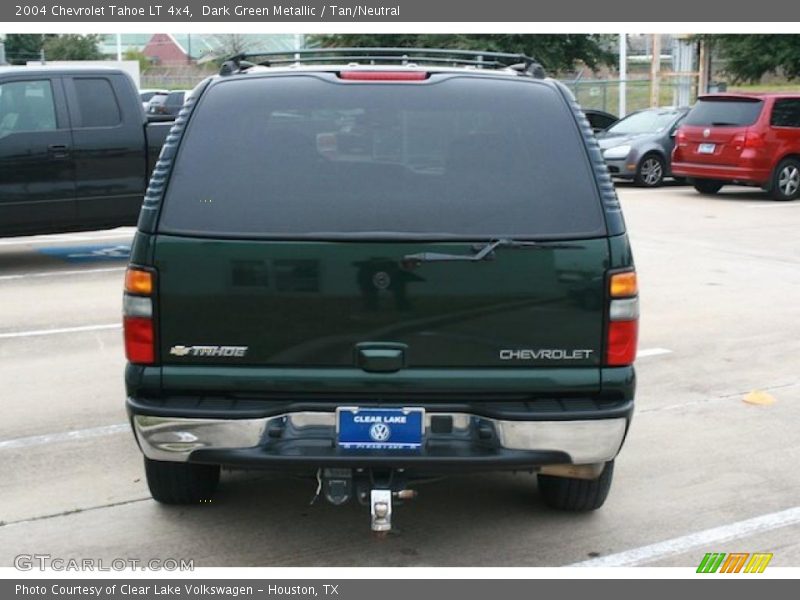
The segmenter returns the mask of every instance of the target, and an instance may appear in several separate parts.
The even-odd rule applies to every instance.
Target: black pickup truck
[[[43,67],[0,67],[0,236],[9,236],[100,229],[135,224],[150,174],[172,122],[149,122],[143,110],[136,87],[129,75],[120,69],[93,67]]]

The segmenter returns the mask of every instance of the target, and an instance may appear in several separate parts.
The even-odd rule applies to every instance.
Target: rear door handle
[[[48,151],[53,158],[67,158],[69,155],[69,146],[65,144],[52,144],[48,146]]]

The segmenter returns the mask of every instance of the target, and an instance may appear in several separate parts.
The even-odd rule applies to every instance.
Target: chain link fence
[[[619,111],[620,80],[583,80],[562,82],[569,87],[575,95],[578,102],[583,108],[601,110],[617,115]],[[678,106],[681,96],[690,98],[689,104],[695,101],[697,94],[697,79],[685,76],[664,78],[659,81],[658,106]],[[628,113],[650,107],[652,82],[648,79],[626,80],[626,108]]]
[[[583,108],[601,110],[617,115],[619,111],[620,80],[576,80],[564,82],[574,93],[579,103]],[[206,77],[216,72],[214,67],[203,68],[183,67],[156,69],[148,69],[141,74],[141,88],[146,89],[191,89]],[[659,81],[659,106],[677,106],[681,97],[690,97],[692,102],[696,99],[697,89],[696,78],[684,77],[665,77]],[[650,107],[651,89],[651,79],[633,79],[626,81],[626,103],[627,113]]]
[[[194,66],[148,69],[140,75],[140,85],[142,89],[164,89],[169,90],[192,89],[205,78],[219,71],[215,66],[210,65],[206,68]]]

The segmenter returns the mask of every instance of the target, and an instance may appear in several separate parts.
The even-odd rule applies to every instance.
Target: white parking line
[[[121,323],[114,323],[112,324],[105,324],[62,328],[54,329],[40,330],[22,331],[16,332],[0,333],[0,339],[20,338],[27,337],[52,335],[56,334],[73,333],[91,331],[114,329],[118,329],[122,327]]]
[[[714,528],[705,530],[614,554],[567,565],[573,567],[627,567],[636,566],[679,554],[701,547],[717,544],[800,523],[800,506],[776,512]]]
[[[86,429],[19,438],[4,441],[0,441],[0,450],[16,449],[39,445],[63,442],[112,435],[126,432],[130,432],[130,425],[126,422],[117,424]]]
[[[800,207],[800,202],[791,202],[793,201],[785,202],[771,202],[765,201],[764,203],[758,204],[751,204],[745,205],[749,208],[779,208]]]
[[[114,267],[112,268],[104,268],[73,270],[61,270],[37,272],[23,273],[0,276],[0,281],[17,280],[31,278],[39,278],[55,276],[65,276],[80,275],[96,273],[124,271],[126,267]]]
[[[4,240],[0,240],[0,246],[21,246],[35,244],[57,244],[77,242],[86,242],[98,240],[105,240],[129,238],[133,237],[135,231],[132,229],[126,232],[122,231],[92,235],[80,234],[67,234],[51,236],[38,236],[30,238],[16,238]]]
[[[642,358],[663,355],[672,353],[672,351],[668,349],[662,348],[652,348],[648,349],[645,349],[637,352],[637,358]]]

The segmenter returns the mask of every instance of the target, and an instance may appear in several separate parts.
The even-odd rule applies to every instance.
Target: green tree
[[[140,51],[132,48],[125,51],[123,55],[123,59],[127,61],[137,61],[139,64],[139,69],[141,73],[147,70],[152,64],[150,58]]]
[[[593,69],[605,64],[612,64],[616,56],[608,49],[613,41],[611,36],[603,36],[580,34],[551,35],[547,34],[344,34],[342,35],[321,35],[311,36],[310,44],[325,47],[398,47],[441,48],[519,53],[533,57],[552,73],[571,70],[579,60]]]
[[[67,34],[49,37],[44,41],[43,48],[47,60],[99,60],[104,58],[98,48],[98,43],[101,37],[96,34],[82,35],[76,34]]]
[[[40,57],[40,53],[46,36],[41,34],[8,34],[5,38],[5,42],[6,60],[11,64],[19,65],[24,64],[30,60],[36,60]]]
[[[710,42],[720,57],[726,61],[724,72],[728,74],[737,82],[755,82],[767,74],[779,74],[791,79],[800,78],[800,35],[776,34],[728,34],[724,35],[707,35],[702,37]]]

